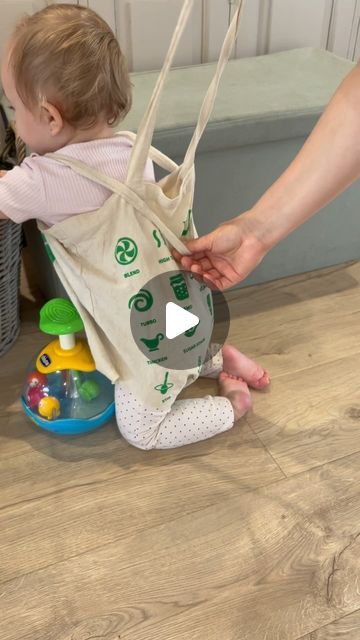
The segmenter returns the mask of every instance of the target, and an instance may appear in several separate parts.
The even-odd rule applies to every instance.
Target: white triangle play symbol
[[[198,325],[200,320],[197,316],[185,310],[181,307],[174,303],[170,302],[166,304],[166,336],[168,339],[172,339],[182,334],[186,331]]]

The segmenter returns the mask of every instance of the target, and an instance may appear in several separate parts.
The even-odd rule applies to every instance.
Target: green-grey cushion
[[[343,77],[352,69],[353,63],[326,51],[308,48],[250,58],[231,60],[224,71],[213,113],[201,144],[203,151],[302,136],[307,135]],[[197,119],[201,103],[215,70],[214,63],[170,70],[159,109],[154,140],[166,152],[169,148],[174,155],[183,154]],[[136,131],[150,97],[159,72],[132,73],[132,82],[134,86],[134,101],[132,110],[125,120],[116,128]]]

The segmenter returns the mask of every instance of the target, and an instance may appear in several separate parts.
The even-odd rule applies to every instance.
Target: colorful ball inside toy
[[[28,416],[39,426],[49,431],[62,435],[74,435],[88,432],[100,426],[112,418],[114,414],[114,387],[107,378],[97,371],[86,372],[69,369],[55,371],[47,374],[37,373],[35,361],[33,361],[26,376],[22,396],[22,405]]]
[[[46,386],[47,382],[47,377],[45,374],[41,373],[36,370],[32,370],[27,376],[27,383],[31,388],[38,387],[42,387]]]
[[[60,416],[60,403],[58,399],[52,396],[46,396],[41,399],[38,405],[38,411],[40,416],[44,417],[49,420],[54,420]]]
[[[89,402],[95,399],[99,396],[100,392],[100,388],[98,383],[93,380],[87,379],[83,383],[79,385],[78,389],[80,397],[85,401]]]
[[[29,386],[26,393],[26,398],[28,405],[32,410],[36,410],[41,400],[45,395],[44,388],[40,386],[34,386],[36,387]]]

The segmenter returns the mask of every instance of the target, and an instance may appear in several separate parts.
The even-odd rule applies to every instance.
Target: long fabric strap
[[[195,130],[187,150],[183,164],[181,168],[181,172],[186,173],[194,162],[196,151],[200,140],[211,115],[218,90],[219,84],[224,70],[229,59],[237,38],[240,25],[240,20],[243,8],[245,4],[245,0],[239,0],[239,4],[228,30],[223,43],[216,68],[215,74],[206,93],[200,112]]]
[[[162,168],[169,172],[171,172],[178,169],[179,167],[174,161],[155,147],[150,146],[148,156],[153,162]],[[136,141],[137,137],[135,133],[130,131],[120,131],[116,134],[122,137],[128,138],[134,145]],[[145,165],[144,168],[145,171]]]
[[[149,149],[153,136],[158,109],[162,90],[167,76],[170,69],[180,40],[188,20],[193,4],[193,0],[184,0],[184,1],[163,65],[156,82],[150,101],[137,131],[137,138],[133,148],[128,168],[126,181],[128,185],[141,190],[142,178]]]
[[[126,181],[128,185],[141,192],[142,178],[154,131],[161,93],[175,55],[179,41],[186,25],[194,0],[185,0],[161,71],[159,75],[148,106],[140,124],[130,160]],[[239,0],[239,5],[232,20],[224,40],[217,65],[215,74],[203,101],[195,131],[186,153],[184,162],[180,169],[183,175],[188,171],[194,161],[196,149],[211,114],[221,76],[228,61],[238,33],[241,14],[244,4],[244,0]]]
[[[76,159],[68,157],[58,153],[48,153],[47,156],[71,168],[79,174],[103,186],[113,192],[123,197],[125,201],[131,205],[145,217],[158,227],[164,236],[173,247],[183,255],[189,255],[190,253],[186,247],[158,216],[154,212],[141,197],[126,184],[116,179],[101,173],[84,163]]]

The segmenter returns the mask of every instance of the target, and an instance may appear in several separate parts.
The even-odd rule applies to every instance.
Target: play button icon
[[[211,290],[192,273],[177,269],[165,272],[144,283],[138,278],[138,291],[128,295],[127,306],[130,311],[130,322],[133,339],[145,358],[148,366],[158,365],[168,370],[199,369],[221,349],[228,335],[230,316],[228,306],[222,292]]]
[[[166,303],[166,338],[171,340],[183,334],[197,326],[201,320],[197,316],[179,306],[179,305],[172,302]]]

